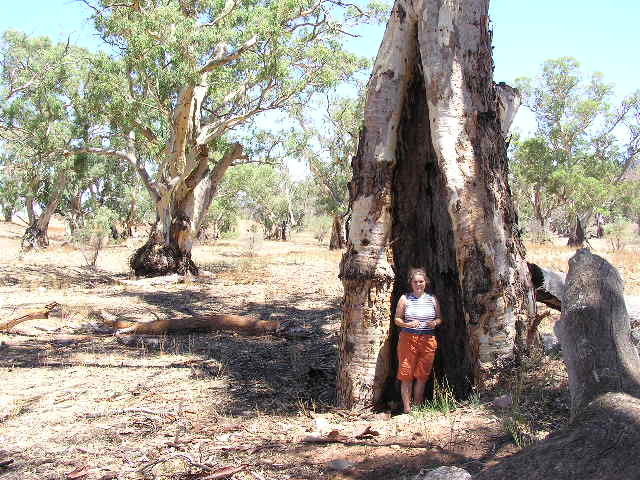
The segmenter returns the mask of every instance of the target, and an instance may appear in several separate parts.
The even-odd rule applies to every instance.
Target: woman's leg
[[[404,413],[409,413],[411,409],[412,391],[413,384],[413,380],[401,380],[401,397],[402,397]]]
[[[423,380],[416,379],[413,392],[414,392],[413,398],[416,405],[421,405],[424,401],[424,397],[425,389],[427,381]]]
[[[436,350],[438,346],[436,336],[426,335],[420,339],[419,354],[415,369],[414,369],[416,381],[413,393],[414,393],[413,397],[415,404],[422,404],[424,401],[425,390],[426,384],[431,374]]]

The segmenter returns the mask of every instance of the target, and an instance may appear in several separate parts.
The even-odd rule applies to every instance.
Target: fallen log
[[[528,262],[528,267],[534,288],[536,302],[540,302],[558,311],[561,311],[561,299],[563,294],[566,274],[562,272],[557,272],[539,267],[538,265]]]
[[[29,310],[17,317],[4,321],[0,321],[0,331],[8,331],[15,326],[26,321],[30,320],[43,319],[47,319],[50,313],[58,304],[57,302],[53,302],[48,304],[41,308],[37,309]]]
[[[571,417],[568,426],[551,434],[544,440],[525,449],[478,474],[474,480],[503,480],[518,478],[533,480],[547,480],[553,478],[592,480],[618,480],[638,478],[640,470],[640,359],[630,340],[630,324],[622,292],[623,284],[618,272],[602,258],[582,248],[570,261],[562,302],[563,310],[555,329],[562,345],[563,357],[567,367],[571,397]]]
[[[192,331],[204,331],[229,330],[244,334],[257,336],[276,333],[284,324],[277,321],[263,320],[252,317],[229,314],[216,314],[204,316],[195,316],[183,318],[170,318],[135,321],[121,319],[111,313],[101,310],[96,314],[103,322],[116,330],[116,335],[132,334],[137,335],[158,335],[166,333]]]
[[[533,263],[528,263],[528,265],[535,291],[535,297],[536,301],[542,303],[555,310],[562,311],[562,299],[565,289],[565,279],[567,274],[543,268]],[[623,297],[627,308],[627,312],[632,323],[635,322],[640,322],[640,297],[627,295]]]

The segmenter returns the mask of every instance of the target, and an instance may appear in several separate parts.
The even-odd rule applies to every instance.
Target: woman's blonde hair
[[[425,281],[426,287],[428,287],[432,284],[430,279],[423,268],[410,268],[408,273],[407,280],[409,287],[411,287],[411,283],[416,275],[421,275],[424,277]]]

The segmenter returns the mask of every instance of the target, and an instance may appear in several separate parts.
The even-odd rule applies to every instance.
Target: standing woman
[[[429,280],[424,270],[420,268],[414,268],[409,270],[408,281],[412,292],[403,296],[399,299],[394,320],[400,331],[397,351],[399,364],[398,368],[397,379],[401,381],[401,394],[405,414],[410,412],[413,397],[414,403],[421,404],[424,400],[425,386],[430,376],[437,347],[437,341],[435,335],[435,328],[442,324],[438,302],[435,296],[424,292],[429,285]]]

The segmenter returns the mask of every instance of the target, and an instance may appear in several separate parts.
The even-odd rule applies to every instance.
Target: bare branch
[[[218,24],[232,12],[239,3],[235,0],[227,0],[223,9],[221,13],[215,19],[210,22],[199,25],[199,27],[203,28],[215,26]]]
[[[227,55],[225,55],[225,46],[219,45],[216,49],[213,59],[206,64],[200,71],[200,73],[205,73],[210,72],[235,60],[254,47],[258,41],[257,35],[254,35],[234,52]]]

